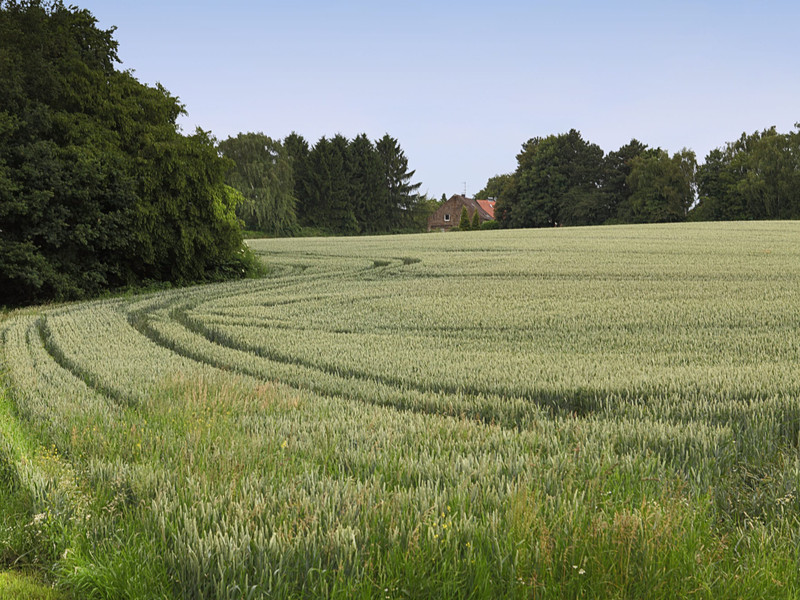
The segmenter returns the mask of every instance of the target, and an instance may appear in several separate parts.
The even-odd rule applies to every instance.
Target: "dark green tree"
[[[0,304],[15,304],[86,297],[107,289],[151,280],[185,282],[241,271],[241,237],[231,195],[226,193],[223,179],[228,162],[217,156],[212,138],[200,130],[193,136],[181,136],[175,121],[184,109],[164,88],[143,86],[128,72],[116,71],[117,45],[110,31],[99,30],[90,12],[56,3],[0,1],[0,259]]]
[[[431,214],[436,211],[440,204],[435,198],[431,198],[424,194],[416,194],[412,204],[413,208],[411,215],[411,221],[405,230],[418,231],[424,231],[427,229],[428,219]]]
[[[628,144],[624,145],[617,150],[606,155],[603,162],[602,191],[602,203],[598,206],[595,221],[599,223],[620,222],[619,207],[627,203],[632,193],[627,181],[632,169],[632,161],[641,155],[655,152],[649,149],[646,145],[633,138]]]
[[[595,224],[602,201],[600,186],[602,176],[603,152],[597,145],[586,142],[574,128],[569,133],[543,138],[533,138],[524,144],[521,153],[517,156],[518,166],[513,178],[506,183],[495,211],[504,227],[540,227],[560,225]]]
[[[734,166],[736,153],[729,147],[724,150],[718,148],[713,150],[706,156],[704,164],[698,167],[697,178],[699,201],[697,206],[692,209],[687,217],[693,220],[707,221],[712,220],[738,220],[750,218],[741,193],[737,186],[744,176],[742,165]]]
[[[620,206],[619,215],[624,222],[635,223],[671,222],[686,220],[687,214],[696,197],[696,189],[695,176],[697,167],[694,153],[690,150],[684,149],[670,157],[667,152],[660,149],[652,153],[643,154],[632,160],[631,172],[626,181],[631,190],[631,194],[627,201]]]
[[[739,173],[736,183],[730,193],[742,202],[749,218],[758,219],[800,219],[800,131],[780,135],[773,127],[760,133],[756,133],[749,136],[743,136],[742,151],[737,152],[731,162],[734,173]]]
[[[513,174],[499,174],[488,179],[486,186],[475,195],[475,198],[482,199],[496,199],[502,197],[505,189],[512,182]]]
[[[347,150],[347,167],[350,199],[358,224],[358,231],[364,233],[377,233],[390,231],[392,225],[387,219],[385,207],[381,201],[384,190],[383,183],[383,167],[380,158],[374,145],[364,133],[351,140]]]
[[[348,142],[342,135],[329,139],[322,137],[311,150],[308,161],[309,181],[309,213],[307,217],[311,224],[337,234],[357,234],[358,228],[354,207],[350,200],[350,188],[347,170],[347,156]]]
[[[340,171],[331,170],[333,192],[329,199],[329,222],[332,230],[338,233],[348,235],[357,234],[359,230],[356,214],[356,207],[352,199],[353,183],[353,173],[350,168],[350,145],[347,139],[342,134],[337,134],[330,140],[330,144],[336,157],[336,164],[342,163]]]
[[[421,187],[421,183],[411,183],[415,170],[408,171],[408,161],[397,140],[386,134],[376,142],[376,149],[383,165],[384,191],[381,203],[390,221],[402,224],[403,228],[414,226],[417,217],[416,210],[420,197],[416,192]]]
[[[471,230],[471,225],[470,218],[467,207],[463,205],[458,226],[460,230],[465,231]]]
[[[231,137],[219,144],[219,149],[223,155],[235,162],[235,168],[228,173],[227,183],[241,192],[245,200],[237,208],[237,213],[248,228],[279,236],[292,235],[297,232],[297,222],[295,211],[294,183],[291,163],[286,151],[280,143],[261,133],[240,133],[236,138]]]
[[[283,146],[290,161],[294,183],[294,191],[293,195],[296,200],[295,211],[298,222],[302,225],[311,225],[310,194],[310,176],[308,166],[310,151],[309,143],[296,132],[293,132],[283,140]]]
[[[772,127],[763,131],[750,134],[743,133],[739,139],[709,153],[697,173],[699,202],[690,216],[696,220],[772,219],[793,218],[799,214],[798,205],[800,198],[797,191],[800,184],[797,174],[800,169],[800,151],[797,133],[780,134]]]
[[[471,223],[471,228],[472,230],[476,230],[480,229],[481,224],[480,221],[479,211],[476,209],[473,213]]]

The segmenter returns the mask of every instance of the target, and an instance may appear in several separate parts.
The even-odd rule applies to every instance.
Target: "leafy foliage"
[[[290,235],[296,232],[297,226],[295,211],[294,183],[291,161],[286,151],[280,143],[261,133],[240,133],[236,138],[231,137],[219,143],[219,149],[225,157],[232,159],[236,166],[227,176],[227,182],[244,196],[244,202],[237,204],[237,213],[248,229],[265,232],[275,236]]]
[[[116,71],[117,45],[111,30],[101,31],[89,11],[37,1],[21,2],[8,0],[0,4],[0,226],[0,303],[14,304],[85,297],[115,287],[134,285],[147,281],[195,281],[213,277],[218,270],[238,261],[241,239],[232,201],[222,188],[226,163],[217,156],[212,138],[202,131],[187,137],[177,132],[176,119],[184,109],[163,87],[152,88],[139,83],[129,72]]]
[[[651,154],[658,151],[650,149],[644,144],[633,138],[629,143],[622,146],[619,150],[608,153],[604,158],[603,175],[601,186],[604,201],[598,206],[595,216],[595,223],[606,223],[623,222],[624,218],[620,213],[620,206],[628,202],[632,192],[628,180],[633,167],[633,160],[644,154]]]
[[[632,193],[619,205],[618,214],[621,221],[630,223],[677,222],[685,220],[688,212],[695,200],[696,190],[695,182],[696,162],[694,152],[685,149],[670,157],[666,151],[660,150],[637,156],[631,162],[631,172],[625,181]]]
[[[727,144],[724,149],[716,149],[710,152],[698,173],[700,201],[692,215],[695,220],[782,219],[800,219],[800,130],[781,135],[773,128],[747,135],[743,133],[739,140]]]
[[[474,197],[478,199],[495,199],[501,197],[505,192],[506,187],[511,184],[513,178],[513,174],[501,174],[489,178],[486,185],[483,189],[476,193]]]
[[[660,148],[651,149],[636,139],[603,157],[599,148],[583,140],[575,129],[566,134],[528,140],[517,157],[518,167],[512,175],[492,177],[481,195],[500,193],[495,210],[500,224],[505,227],[540,227],[557,225],[595,225],[607,223],[625,223],[757,219],[800,219],[800,130],[781,135],[773,127],[750,135],[742,134],[740,139],[710,152],[699,167],[693,151],[684,149],[671,156]]]
[[[574,128],[569,133],[545,138],[534,138],[523,144],[522,152],[517,156],[518,166],[513,182],[507,186],[494,211],[506,227],[542,227],[547,226],[589,224],[602,200],[599,186],[602,174],[603,152],[598,146],[586,142]]]

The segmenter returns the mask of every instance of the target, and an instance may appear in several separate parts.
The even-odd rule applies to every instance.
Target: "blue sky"
[[[672,152],[688,146],[702,162],[708,151],[749,132],[773,126],[789,132],[800,119],[800,44],[797,39],[800,5],[797,1],[548,1],[436,2],[299,1],[76,0],[80,7],[90,9],[103,29],[116,25],[123,69],[133,69],[140,82],[162,84],[184,103],[189,114],[179,122],[187,133],[199,126],[221,139],[242,131],[260,131],[276,139],[296,130],[312,144],[320,137],[341,133],[349,138],[365,131],[372,140],[388,133],[399,140],[424,191],[435,196],[477,192],[491,175],[514,171],[519,147],[529,138],[576,129],[608,153],[634,138]]]

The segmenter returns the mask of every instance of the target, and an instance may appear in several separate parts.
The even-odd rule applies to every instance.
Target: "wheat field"
[[[41,569],[67,593],[80,598],[677,598],[797,598],[800,593],[800,222],[758,222],[473,232],[356,238],[273,239],[250,242],[270,274],[258,279],[3,313],[0,322],[2,377],[0,414],[0,564]]]

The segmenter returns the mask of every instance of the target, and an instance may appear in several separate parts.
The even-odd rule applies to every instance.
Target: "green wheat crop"
[[[468,237],[440,234],[368,238],[256,240],[250,244],[270,269],[268,278],[8,313],[0,321],[0,499],[0,558],[3,564],[37,568],[76,597],[175,598],[677,598],[797,598],[800,585],[800,224],[764,222],[477,232]]]

